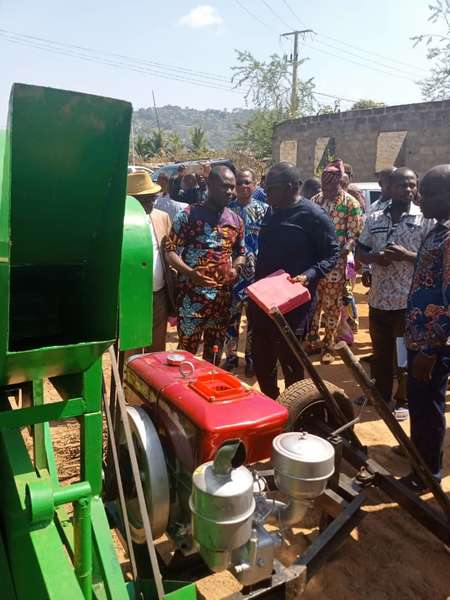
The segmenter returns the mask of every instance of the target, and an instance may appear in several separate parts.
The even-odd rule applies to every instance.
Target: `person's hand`
[[[373,254],[373,262],[378,265],[381,266],[387,266],[391,264],[392,260],[392,259],[388,254],[387,256],[385,251],[381,251]]]
[[[239,271],[236,267],[231,267],[226,273],[224,277],[224,282],[227,286],[232,284],[238,279],[239,275]]]
[[[411,261],[415,258],[415,254],[403,247],[402,245],[391,244],[385,248],[384,254],[393,261]]]
[[[213,287],[217,284],[215,280],[205,273],[205,267],[196,267],[188,274],[192,282],[195,286],[209,287]]]
[[[362,279],[361,281],[363,286],[370,289],[372,281],[372,276],[370,272],[371,271],[363,271],[362,275]]]
[[[419,381],[429,381],[431,378],[433,369],[436,362],[436,356],[426,354],[419,352],[415,357],[412,364],[412,373],[413,377]]]
[[[292,283],[300,283],[304,286],[307,287],[309,283],[308,279],[306,275],[300,275],[293,277],[289,277],[288,280]]]

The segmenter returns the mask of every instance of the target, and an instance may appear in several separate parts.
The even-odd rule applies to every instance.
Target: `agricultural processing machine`
[[[131,111],[130,103],[66,91],[16,84],[12,88],[7,129],[0,133],[0,555],[0,597],[4,600],[70,600],[95,599],[124,600],[156,597],[153,582],[124,580],[102,499],[103,420],[102,415],[102,354],[117,339],[119,276],[122,262],[120,325],[125,347],[148,345],[151,334],[151,302],[152,246],[147,217],[137,201],[126,197],[126,180]],[[49,423],[77,418],[80,435],[79,481],[63,486],[59,480]],[[169,583],[165,584],[166,598],[195,599],[195,587]],[[59,401],[49,401],[48,386],[59,392]],[[141,329],[134,326],[137,315]]]
[[[136,200],[125,197],[131,106],[126,102],[35,86],[15,85],[12,90],[8,127],[0,136],[0,596],[1,600],[128,600],[194,600],[196,579],[228,569],[240,589],[221,596],[235,599],[299,597],[307,582],[363,518],[368,489],[377,485],[445,543],[450,545],[449,502],[347,348],[339,351],[435,495],[444,516],[412,494],[370,458],[352,428],[358,420],[344,392],[322,380],[276,306],[270,314],[311,378],[293,385],[274,401],[215,366],[183,351],[142,354],[140,350],[151,343],[152,247],[148,218]],[[60,482],[52,424],[75,418],[80,430],[80,469],[76,482]],[[318,530],[310,545],[288,564],[282,554],[283,545],[293,527],[301,526],[313,508]],[[125,559],[120,564],[114,543],[123,546]]]

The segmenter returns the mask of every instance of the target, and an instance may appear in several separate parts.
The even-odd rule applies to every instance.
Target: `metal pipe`
[[[283,528],[290,527],[300,522],[304,517],[311,505],[307,500],[298,500],[290,497],[287,503],[282,501],[260,497],[257,504],[261,504],[266,507],[268,512],[264,519],[266,521],[272,524],[277,525]]]
[[[299,340],[293,331],[278,307],[274,307],[269,314],[277,326],[280,333],[287,343],[299,363],[304,366],[308,374],[325,401],[328,408],[335,418],[339,426],[347,424],[347,419],[342,411],[333,395],[329,391],[324,381],[314,366]],[[348,430],[348,437],[358,448],[362,448],[362,444],[352,430]]]
[[[53,501],[55,506],[58,506],[69,503],[74,503],[86,498],[90,498],[92,493],[90,483],[86,481],[71,484],[70,486],[59,487],[53,491]]]
[[[412,442],[396,420],[388,406],[375,386],[375,384],[360,364],[345,342],[339,342],[335,347],[347,368],[352,372],[356,380],[365,394],[371,398],[377,411],[392,433],[401,446],[406,450],[413,467],[426,484],[427,484],[446,515],[447,519],[450,519],[450,501],[445,493],[432,474],[428,467]]]
[[[92,600],[92,557],[93,559],[92,544],[91,511],[91,499],[90,498],[82,498],[74,502],[74,570],[79,582],[80,587],[86,599],[87,600]]]

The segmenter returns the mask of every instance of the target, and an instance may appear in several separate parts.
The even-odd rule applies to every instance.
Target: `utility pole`
[[[295,117],[297,115],[299,106],[298,89],[298,67],[299,63],[298,58],[298,38],[300,35],[304,37],[308,33],[314,33],[314,31],[310,29],[304,30],[298,30],[282,34],[281,37],[285,37],[294,36],[294,47],[293,58],[291,62],[293,66],[292,75],[292,82],[291,97],[290,108],[291,116]]]
[[[153,89],[152,92],[154,109],[156,120],[158,131],[160,133],[161,133],[161,129],[159,119],[158,111],[156,105],[155,94]]]

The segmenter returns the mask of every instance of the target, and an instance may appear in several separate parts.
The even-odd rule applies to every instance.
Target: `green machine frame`
[[[7,130],[0,133],[0,581],[2,600],[72,600],[93,599],[126,600],[139,597],[153,598],[151,581],[136,585],[124,581],[102,500],[102,354],[117,338],[120,275],[120,330],[124,348],[148,345],[151,328],[151,310],[142,300],[151,296],[151,252],[150,233],[144,212],[132,197],[125,201],[129,135],[132,109],[127,102],[60,90],[17,84],[12,89]],[[80,426],[80,481],[64,486],[59,482],[49,422],[76,417]],[[166,586],[166,598],[195,599],[195,587]],[[44,382],[48,379],[61,396],[59,401],[47,402]],[[27,450],[22,428],[31,431],[32,451]],[[73,504],[73,515],[69,518],[66,504]]]

